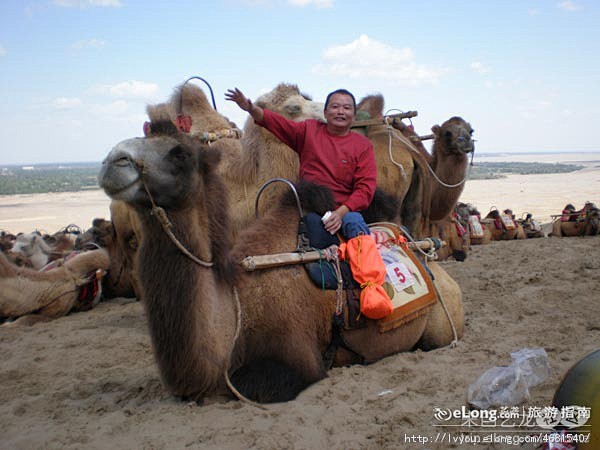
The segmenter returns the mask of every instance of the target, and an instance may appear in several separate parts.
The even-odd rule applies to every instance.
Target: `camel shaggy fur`
[[[300,390],[326,376],[327,368],[323,356],[332,338],[332,319],[337,297],[334,291],[324,291],[314,286],[302,266],[288,266],[240,274],[238,262],[246,256],[291,251],[297,246],[298,217],[296,206],[287,204],[276,206],[240,233],[233,248],[230,243],[229,216],[226,199],[227,189],[217,168],[218,154],[189,136],[177,132],[171,122],[152,123],[152,129],[162,131],[146,139],[130,139],[117,144],[104,161],[100,176],[100,184],[111,198],[125,201],[138,212],[142,229],[142,238],[138,254],[140,282],[154,351],[163,382],[173,394],[184,398],[199,399],[225,390],[224,372],[230,372],[233,385],[246,396],[259,401],[281,401],[294,398]],[[343,332],[347,345],[368,362],[417,347],[430,348],[450,344],[453,336],[451,326],[440,304],[435,304],[427,313],[392,331],[380,333],[374,321],[368,321],[365,328]],[[433,263],[430,267],[449,310],[458,334],[462,335],[464,320],[460,289],[441,267]],[[147,192],[151,194],[155,203],[163,209],[171,224],[169,229],[182,245],[198,262],[180,251],[165,232],[158,219],[163,214],[156,210],[152,213],[152,203]],[[340,349],[336,355],[336,365],[356,361],[356,354]]]
[[[83,253],[67,260],[59,267],[43,272],[23,267],[18,267],[8,261],[4,255],[0,253],[0,317],[7,319],[16,319],[14,322],[6,322],[3,326],[31,324],[41,321],[51,320],[65,315],[77,307],[77,301],[80,287],[88,283],[88,274],[99,269],[106,270],[109,266],[109,257],[105,250],[100,249]]]
[[[128,297],[141,299],[141,292],[135,268],[135,257],[138,246],[138,240],[141,236],[141,231],[136,213],[123,202],[112,201],[110,207],[112,221],[98,218],[93,220],[92,225],[78,240],[76,245],[78,249],[85,250],[92,248],[105,248],[110,256],[110,265],[107,273],[103,280],[103,294],[105,298]]]

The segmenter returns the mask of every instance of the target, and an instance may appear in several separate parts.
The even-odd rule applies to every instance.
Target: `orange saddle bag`
[[[380,319],[390,314],[393,310],[393,305],[391,300],[385,291],[382,286],[385,280],[386,274],[386,267],[376,246],[374,239],[368,235],[360,235],[345,242],[340,245],[340,258],[349,262],[354,279],[359,283],[361,288],[360,299],[360,309],[362,314],[368,318],[373,319]]]

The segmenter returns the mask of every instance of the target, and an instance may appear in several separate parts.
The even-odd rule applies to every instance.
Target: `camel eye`
[[[122,157],[113,162],[113,166],[114,165],[118,167],[124,167],[129,165],[130,163],[130,162],[129,158],[125,157]]]

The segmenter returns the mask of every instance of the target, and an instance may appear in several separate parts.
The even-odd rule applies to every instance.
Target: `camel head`
[[[191,202],[203,195],[203,176],[211,173],[218,163],[220,153],[211,151],[192,137],[183,133],[179,133],[171,121],[152,122],[152,133],[149,137],[128,139],[117,144],[104,160],[99,176],[100,185],[111,199],[124,201],[137,209],[148,209],[151,205],[150,193],[157,206],[172,210],[184,208]]]
[[[178,114],[183,114],[190,117],[191,121],[191,126],[189,133],[193,135],[201,135],[205,132],[212,132],[216,130],[232,128],[238,128],[234,124],[215,110],[206,95],[201,88],[192,84],[185,84],[177,87],[167,102],[163,103],[148,105],[146,109],[151,123],[144,126],[144,133],[147,135],[153,135],[162,131],[152,129],[151,124],[169,120],[174,124],[176,123]]]
[[[220,154],[207,145],[201,143],[200,139],[178,131],[170,120],[151,122],[152,133],[149,137],[128,139],[119,143],[112,149],[103,162],[99,175],[99,184],[112,200],[120,200],[131,206],[144,226],[155,227],[165,219],[160,211],[153,211],[154,206],[161,207],[170,219],[178,219],[178,223],[199,222],[206,226],[204,240],[209,242],[214,261],[215,272],[220,276],[230,276],[228,253],[231,246],[228,200],[228,192],[221,177],[217,172]],[[142,230],[142,242],[153,239]]]
[[[301,121],[309,119],[315,119],[324,121],[323,103],[314,102],[309,96],[301,92],[297,85],[281,83],[271,91],[257,98],[256,103],[260,107],[269,109],[295,121]]]
[[[473,130],[470,124],[461,118],[455,116],[444,122],[441,126],[435,125],[431,128],[435,136],[435,149],[439,149],[444,148],[446,152],[453,154],[467,154],[474,151],[474,142],[472,139]]]
[[[48,261],[48,258],[52,251],[51,247],[45,242],[42,236],[39,232],[33,232],[28,234],[19,234],[16,239],[10,251],[16,261],[25,261],[25,265],[33,268],[37,270],[41,269]]]
[[[596,235],[600,234],[600,209],[596,207],[592,204],[590,208],[587,213],[588,215],[588,219],[590,227],[590,235]]]

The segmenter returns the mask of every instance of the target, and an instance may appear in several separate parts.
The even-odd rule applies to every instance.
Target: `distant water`
[[[474,161],[487,162],[527,162],[550,163],[575,163],[580,164],[600,162],[600,151],[596,152],[573,152],[553,153],[549,152],[545,153],[534,152],[520,153],[475,153],[474,157]]]

